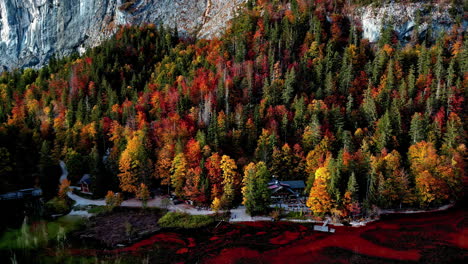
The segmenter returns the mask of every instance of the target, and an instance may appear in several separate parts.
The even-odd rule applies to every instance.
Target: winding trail
[[[64,179],[67,179],[68,175],[68,171],[66,165],[64,161],[60,160],[59,162],[60,168],[61,166],[62,173],[59,179],[59,184],[61,184]]]
[[[193,215],[208,215],[216,213],[212,210],[202,209],[198,209],[186,204],[182,204],[174,205],[171,200],[169,206],[164,206],[164,197],[160,196],[156,196],[155,198],[147,201],[147,207],[157,207],[162,208],[166,207],[168,211],[177,212],[184,212]],[[257,216],[253,217],[247,214],[244,206],[242,206],[230,210],[231,214],[230,222],[266,221],[270,221],[271,217],[263,217]],[[66,194],[71,200],[75,201],[75,207],[88,206],[86,205],[102,206],[106,206],[105,199],[99,199],[95,200],[84,198],[70,191]],[[142,203],[140,200],[133,198],[134,199],[129,199],[122,202],[121,206],[128,207],[143,207]],[[62,170],[61,176],[59,180],[60,183],[68,177],[68,171],[65,162],[61,160],[59,164]],[[85,210],[76,210],[73,208],[69,215],[90,217],[92,215]],[[76,186],[70,186],[71,189],[80,189]]]
[[[215,211],[206,209],[199,209],[187,204],[179,204],[175,205],[171,200],[169,205],[164,206],[164,197],[160,196],[156,196],[155,198],[147,201],[147,207],[168,208],[166,209],[172,212],[184,212],[193,215],[206,215],[215,214]],[[271,221],[272,217],[262,216],[251,216],[246,212],[246,208],[242,206],[229,210],[232,213],[229,222],[240,222],[263,221]],[[69,191],[66,196],[75,201],[75,206],[85,206],[89,205],[102,206],[106,206],[105,199],[99,199],[95,200],[84,198]],[[428,211],[421,210],[415,211],[409,210],[405,211],[385,210],[380,210],[380,214],[413,214],[443,211],[453,207],[455,204],[450,204]],[[139,199],[132,198],[122,202],[121,206],[126,207],[143,207],[142,203]],[[88,217],[92,215],[85,210],[77,210],[73,209],[68,215],[76,215]],[[60,161],[60,166],[62,170],[62,174],[60,178],[60,182],[68,177],[68,171],[64,162]],[[369,220],[358,222],[354,221],[350,224],[354,227],[364,226],[379,219]],[[291,220],[292,222],[313,223],[324,223],[321,221],[317,221],[309,219],[303,220],[299,220]],[[70,186],[71,189],[80,189],[78,186]],[[331,223],[335,226],[340,226],[343,224],[337,223]]]
[[[244,206],[240,206],[240,207],[230,210],[231,214],[230,222],[237,222],[260,221],[269,221],[272,219],[269,217],[265,217],[257,216],[253,217],[247,214]],[[215,211],[211,210],[203,209],[198,209],[186,204],[181,204],[175,205],[171,202],[167,208],[167,210],[174,212],[184,212],[193,215],[206,215],[215,214]],[[68,197],[76,202],[74,206],[85,206],[90,205],[101,206],[105,206],[106,204],[104,199],[94,200],[84,198],[75,194],[69,191],[67,194]],[[163,197],[158,196],[153,199],[147,200],[147,207],[153,207],[164,208]],[[142,203],[140,200],[132,198],[134,199],[129,199],[122,202],[121,206],[126,207],[142,207]],[[74,215],[85,215],[79,210],[77,211],[73,211],[69,214]]]

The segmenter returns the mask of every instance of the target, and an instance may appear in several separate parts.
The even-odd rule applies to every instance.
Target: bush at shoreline
[[[215,216],[209,215],[192,215],[185,213],[169,212],[160,219],[158,223],[161,227],[170,228],[182,228],[187,229],[204,227],[209,225],[215,222]]]

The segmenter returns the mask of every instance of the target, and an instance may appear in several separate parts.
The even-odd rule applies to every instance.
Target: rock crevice
[[[0,70],[24,67],[39,67],[45,64],[53,54],[60,56],[68,55],[76,51],[81,51],[100,44],[103,40],[114,34],[118,26],[127,24],[138,25],[146,23],[164,24],[169,27],[177,26],[180,33],[205,38],[217,36],[222,32],[227,23],[233,16],[235,8],[247,0],[210,0],[206,1],[190,0],[0,0]]]

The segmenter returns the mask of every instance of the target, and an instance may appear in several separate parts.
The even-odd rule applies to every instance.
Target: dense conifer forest
[[[375,208],[428,208],[456,201],[460,195],[466,160],[465,132],[466,108],[465,97],[468,84],[468,39],[460,25],[434,39],[415,36],[403,44],[390,27],[383,28],[377,44],[361,38],[362,30],[336,6],[324,1],[260,1],[250,1],[221,37],[210,40],[198,40],[183,36],[175,30],[153,25],[123,27],[109,40],[83,54],[51,60],[47,67],[3,72],[0,77],[0,187],[2,192],[35,185],[40,186],[50,198],[57,194],[56,166],[61,159],[67,164],[72,185],[76,184],[84,173],[90,173],[93,179],[92,190],[95,196],[102,197],[109,191],[122,192],[127,196],[146,196],[149,190],[157,188],[174,192],[178,196],[215,209],[231,208],[244,203],[250,213],[267,212],[270,197],[266,186],[274,174],[281,180],[303,180],[306,184],[307,205],[315,215],[331,214],[342,217],[370,212]]]

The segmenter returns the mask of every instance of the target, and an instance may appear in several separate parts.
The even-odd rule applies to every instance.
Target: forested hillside
[[[383,29],[378,44],[361,38],[361,29],[344,15],[340,9],[326,1],[250,1],[221,38],[210,40],[180,39],[176,30],[151,25],[121,28],[113,38],[82,55],[53,60],[41,70],[26,69],[3,73],[0,77],[0,185],[3,191],[36,184],[56,194],[57,180],[50,181],[50,168],[61,160],[66,161],[74,185],[86,173],[92,173],[94,194],[102,197],[110,190],[136,196],[147,189],[161,187],[198,204],[210,205],[215,208],[230,208],[244,202],[251,212],[264,212],[269,198],[266,184],[274,174],[281,180],[305,180],[307,204],[315,215],[330,213],[342,216],[368,211],[375,205],[381,208],[419,207],[426,208],[456,200],[460,195],[466,155],[464,121],[466,117],[465,95],[468,84],[468,41],[465,32],[456,26],[435,40],[414,38],[405,47],[400,44],[390,27]]]

